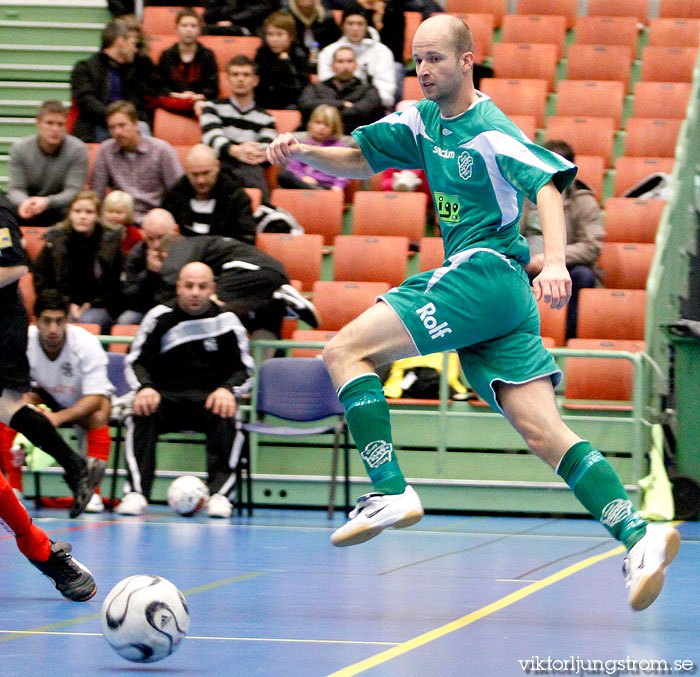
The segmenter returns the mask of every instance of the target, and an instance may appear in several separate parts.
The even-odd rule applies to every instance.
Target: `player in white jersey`
[[[97,337],[81,327],[68,323],[68,300],[56,290],[46,290],[39,294],[35,306],[36,324],[29,327],[27,352],[32,389],[25,397],[32,405],[46,404],[52,411],[44,413],[55,427],[73,423],[76,434],[88,457],[96,458],[106,467],[111,441],[108,424],[111,407],[110,397],[114,390],[107,373],[107,356]],[[101,512],[104,508],[99,494],[95,493],[86,507],[87,512]]]
[[[553,386],[561,374],[539,338],[539,320],[535,299],[542,298],[556,310],[566,306],[572,286],[565,264],[565,226],[561,192],[575,176],[575,167],[562,158],[531,143],[473,84],[474,47],[470,30],[460,19],[440,14],[423,22],[415,34],[412,53],[425,99],[401,114],[394,114],[352,133],[360,148],[322,148],[303,145],[291,134],[280,135],[269,147],[268,160],[278,164],[293,156],[328,174],[363,179],[389,167],[425,170],[437,208],[447,259],[441,268],[411,277],[344,328],[328,343],[323,356],[346,411],[347,421],[375,490],[359,499],[349,521],[332,535],[333,545],[344,546],[364,542],[388,527],[403,528],[420,520],[424,511],[416,492],[405,482],[394,453],[387,405],[375,367],[392,361],[437,350],[456,349],[466,376],[476,391],[511,422],[524,438],[531,452],[549,464],[572,488],[577,498],[629,551],[624,563],[631,607],[645,609],[660,593],[666,567],[676,555],[681,537],[672,527],[650,527],[639,517],[612,467],[590,443],[582,440],[564,424],[557,407]],[[524,195],[537,204],[542,226],[545,259],[542,271],[533,281],[534,297],[522,267],[530,257],[517,225]]]

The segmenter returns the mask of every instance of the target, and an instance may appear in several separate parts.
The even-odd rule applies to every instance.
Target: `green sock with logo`
[[[389,408],[378,375],[371,373],[350,380],[339,389],[339,398],[345,409],[347,423],[373,486],[375,490],[387,494],[402,494],[406,486],[406,482],[397,462],[391,432]]]
[[[628,550],[644,536],[647,523],[635,511],[629,498],[615,471],[599,451],[595,450],[589,442],[583,441],[573,445],[564,455],[557,468],[557,474],[563,478],[572,489],[576,497],[595,519],[605,526],[614,538],[623,542]]]

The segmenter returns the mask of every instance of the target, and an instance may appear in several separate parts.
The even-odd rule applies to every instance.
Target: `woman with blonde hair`
[[[102,205],[101,218],[103,225],[110,229],[118,231],[121,237],[121,244],[122,252],[126,256],[135,244],[143,239],[142,230],[135,225],[134,216],[134,201],[132,196],[127,192],[116,190],[109,193],[104,199]]]
[[[120,277],[122,265],[121,237],[119,232],[106,228],[98,218],[100,203],[98,195],[92,191],[80,191],[71,203],[68,216],[64,221],[50,228],[45,235],[46,243],[33,266],[34,283],[37,294],[46,289],[56,289],[70,299],[70,320],[75,322],[100,324],[102,334],[107,334],[120,305]]]
[[[290,158],[285,168],[280,172],[278,180],[281,187],[286,188],[323,189],[344,190],[349,182],[348,178],[331,176],[309,166],[296,158]],[[322,146],[345,146],[340,138],[343,132],[343,127],[340,114],[336,108],[327,104],[321,104],[314,109],[310,116],[307,128],[308,137],[304,142],[311,145]]]
[[[297,41],[309,54],[309,62],[314,65],[315,71],[316,57],[319,50],[340,39],[342,33],[334,18],[332,11],[325,8],[320,0],[288,0],[288,10],[292,15],[296,22]]]

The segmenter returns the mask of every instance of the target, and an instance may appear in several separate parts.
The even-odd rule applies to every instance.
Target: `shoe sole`
[[[65,598],[76,602],[84,602],[88,601],[94,597],[97,591],[97,585],[92,590],[87,596],[83,597],[73,597],[64,595]]]
[[[358,525],[354,530],[339,534],[337,530],[331,537],[331,543],[336,547],[346,547],[363,543],[375,537],[388,528],[401,529],[409,527],[419,522],[424,515],[423,511],[415,511],[407,513],[393,524],[368,526],[369,525]]]
[[[630,600],[630,604],[633,610],[638,611],[644,610],[654,602],[660,593],[665,580],[665,570],[675,558],[679,550],[680,544],[680,534],[674,529],[667,534],[666,539],[664,561],[660,567],[641,580],[636,593]]]

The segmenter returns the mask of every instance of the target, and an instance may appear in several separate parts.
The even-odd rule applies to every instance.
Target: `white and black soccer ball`
[[[133,662],[148,663],[161,660],[174,652],[186,635],[189,628],[190,618],[185,598],[177,587],[167,579],[153,575],[135,575],[124,579],[114,586],[103,602],[101,613],[102,627],[105,639],[120,656]]]
[[[167,496],[168,504],[172,510],[183,516],[190,516],[196,513],[199,509],[205,505],[209,497],[209,492],[205,483],[197,477],[190,475],[177,477],[170,485],[168,489]]]

